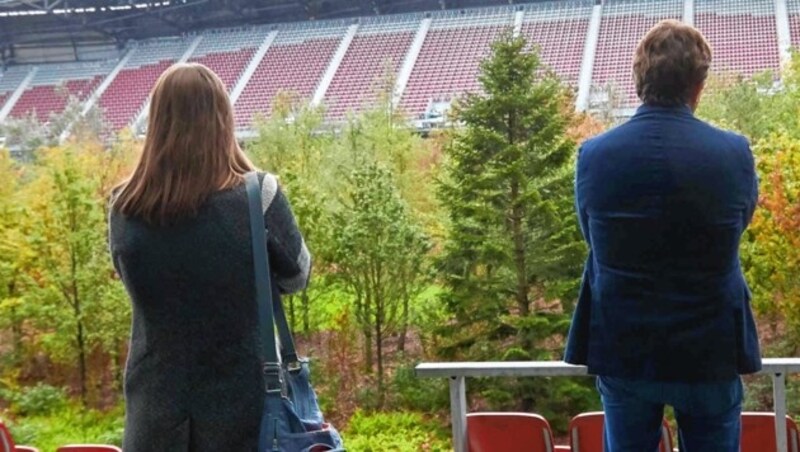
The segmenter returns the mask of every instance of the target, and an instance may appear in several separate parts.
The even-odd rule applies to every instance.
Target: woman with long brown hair
[[[243,183],[245,174],[256,169],[236,143],[232,108],[223,83],[210,69],[198,64],[176,64],[161,76],[151,94],[147,135],[141,157],[131,176],[114,189],[110,219],[110,248],[114,265],[132,299],[133,317],[130,347],[125,376],[126,413],[124,451],[255,451],[263,405],[263,382],[261,370],[247,197]],[[259,172],[271,267],[279,287],[285,294],[302,289],[308,281],[310,258],[289,206],[273,175]]]

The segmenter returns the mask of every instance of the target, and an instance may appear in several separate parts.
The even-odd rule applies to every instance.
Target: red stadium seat
[[[122,449],[118,447],[110,445],[84,444],[77,445],[68,445],[62,446],[56,449],[56,452],[122,452]]]
[[[741,452],[773,452],[777,450],[775,430],[775,413],[749,412],[742,412],[741,440]],[[796,424],[788,415],[786,419],[787,429],[787,443],[789,452],[800,452],[800,435]]]
[[[575,416],[570,422],[568,429],[570,437],[571,450],[574,452],[603,452],[604,412],[587,412]],[[673,448],[672,434],[668,424],[665,419],[662,423],[662,438],[659,444],[659,452],[671,452]]]
[[[470,452],[505,452],[515,450],[525,450],[529,452],[554,452],[554,442],[551,429],[546,419],[539,415],[526,413],[504,413],[486,412],[467,414],[468,446]]]
[[[14,441],[9,431],[2,421],[0,421],[0,452],[39,452],[39,450],[33,447],[27,446],[19,446],[15,445]]]

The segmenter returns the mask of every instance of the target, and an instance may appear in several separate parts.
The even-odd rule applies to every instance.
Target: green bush
[[[59,411],[55,411],[47,415],[41,415],[25,417],[19,417],[9,425],[11,432],[17,443],[36,447],[43,451],[51,451],[62,445],[73,443],[95,443],[108,444],[121,446],[124,423],[124,408],[120,406],[108,412],[103,412],[95,410],[87,410],[71,404]]]
[[[413,365],[400,367],[396,370],[391,385],[392,407],[427,412],[441,412],[449,408],[449,394],[446,379],[424,379],[416,376]]]
[[[64,389],[55,387],[39,382],[36,386],[23,388],[20,392],[9,392],[7,396],[11,403],[11,411],[18,415],[25,416],[33,416],[46,415],[63,409],[67,406],[68,397]]]
[[[366,413],[359,410],[351,417],[347,429],[342,433],[348,452],[373,452],[383,451],[406,452],[428,451],[433,452],[442,452],[451,450],[447,432],[437,421],[425,418],[420,413],[408,412],[392,412]]]

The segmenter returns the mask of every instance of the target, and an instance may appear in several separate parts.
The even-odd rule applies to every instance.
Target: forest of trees
[[[579,142],[609,127],[607,111],[594,116],[574,113],[573,92],[544,67],[522,39],[507,34],[494,44],[492,56],[481,64],[480,92],[465,95],[454,104],[456,127],[420,137],[392,105],[391,92],[376,85],[381,98],[371,110],[350,117],[340,130],[327,129],[322,111],[285,92],[277,97],[271,118],[258,121],[256,137],[242,144],[257,166],[277,174],[315,260],[313,280],[306,291],[283,299],[302,352],[312,358],[312,375],[325,415],[342,430],[349,451],[449,450],[447,383],[414,377],[415,363],[436,360],[560,360],[586,252],[573,213],[574,160]],[[26,152],[0,151],[0,412],[19,441],[47,450],[69,442],[121,442],[124,407],[121,392],[130,323],[130,305],[107,252],[108,190],[130,172],[142,142],[125,133],[110,139],[97,110],[82,117],[73,103],[45,126],[30,120],[8,121],[0,127],[8,148]],[[761,184],[759,207],[742,243],[742,264],[752,288],[766,355],[797,356],[800,337],[800,73],[789,64],[776,85],[772,73],[746,80],[722,74],[712,79],[697,115],[745,134],[752,142]],[[600,407],[590,378],[471,380],[468,394],[473,409],[534,411],[547,417],[559,433],[572,415]],[[750,377],[747,408],[769,407],[769,385],[764,379]],[[797,413],[799,397],[789,397],[790,412]]]

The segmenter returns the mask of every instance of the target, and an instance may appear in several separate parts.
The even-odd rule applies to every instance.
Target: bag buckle
[[[280,364],[276,363],[264,363],[262,369],[265,381],[265,391],[268,393],[283,393],[283,382],[281,368]]]

